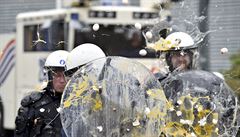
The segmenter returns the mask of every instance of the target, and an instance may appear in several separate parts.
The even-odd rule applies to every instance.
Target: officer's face
[[[173,66],[174,71],[175,70],[179,70],[181,71],[183,70],[187,70],[188,66],[189,66],[191,61],[190,60],[190,55],[188,53],[182,52],[178,51],[180,52],[173,52],[171,55],[171,62]]]
[[[56,92],[62,93],[64,89],[67,82],[66,82],[63,71],[59,70],[55,71],[53,73],[53,87]]]

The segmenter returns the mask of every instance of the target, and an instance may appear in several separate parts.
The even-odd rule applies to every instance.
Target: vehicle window
[[[139,30],[134,29],[129,26],[124,26],[108,25],[106,26],[100,25],[100,29],[97,31],[93,31],[92,29],[92,25],[88,26],[84,28],[86,29],[76,30],[75,35],[75,45],[73,46],[77,46],[84,43],[92,43],[98,45],[107,55],[112,56],[120,56],[136,58],[143,57],[154,58],[156,57],[155,53],[152,52],[144,56],[139,55],[139,51],[145,47],[146,45],[145,39],[141,31]]]
[[[54,20],[56,21],[46,22],[46,24],[36,25],[29,25],[24,27],[24,51],[48,51],[60,50],[65,50],[67,49],[66,38],[67,40],[67,35],[66,31],[68,30],[67,25],[63,23],[65,22],[62,20]]]

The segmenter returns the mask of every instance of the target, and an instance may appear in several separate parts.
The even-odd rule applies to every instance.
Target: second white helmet
[[[175,71],[173,70],[177,68],[173,68],[172,62],[171,59],[172,54],[175,54],[175,51],[178,51],[180,55],[187,54],[190,56],[190,63],[187,68],[190,69],[197,69],[198,67],[198,61],[199,55],[198,48],[198,44],[195,43],[193,38],[188,34],[184,32],[175,32],[167,36],[166,40],[170,42],[173,45],[177,45],[177,47],[170,48],[170,49],[165,51],[162,56],[164,56],[166,62],[169,67],[170,72],[171,71]]]
[[[97,45],[89,43],[85,43],[78,46],[71,51],[67,58],[66,67],[66,71],[67,71],[74,68],[81,66],[91,61],[95,60],[99,58],[106,57],[105,53],[100,49]]]
[[[194,45],[194,41],[193,39],[189,34],[182,32],[175,32],[171,34],[166,37],[166,40],[171,42],[171,44],[177,44],[180,49],[184,49],[195,48],[192,46],[196,46]]]

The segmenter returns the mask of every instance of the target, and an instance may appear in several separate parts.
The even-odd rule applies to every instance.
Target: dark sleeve
[[[30,111],[29,107],[25,107],[21,106],[18,111],[18,113],[15,120],[15,137],[29,137],[29,134],[32,123],[32,119],[29,113]]]
[[[33,128],[34,114],[34,108],[31,106],[37,101],[41,99],[42,95],[40,92],[31,92],[28,96],[24,97],[21,102],[21,106],[18,111],[18,113],[15,120],[15,137],[29,137],[30,133],[30,132]]]

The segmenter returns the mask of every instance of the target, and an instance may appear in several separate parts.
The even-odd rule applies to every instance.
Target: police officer
[[[168,36],[167,36],[166,40],[171,42],[172,43],[176,43],[178,44],[176,48],[170,49],[168,53],[166,53],[166,59],[168,66],[169,64],[169,69],[171,72],[175,70],[179,70],[182,71],[192,69],[196,69],[197,67],[197,60],[199,56],[198,47],[199,46],[195,44],[193,39],[189,34],[182,32],[177,32],[173,33]]]
[[[18,111],[18,114],[15,121],[16,126],[15,135],[17,137],[61,137],[62,127],[59,115],[59,107],[62,93],[65,87],[66,83],[64,76],[64,68],[68,52],[63,50],[57,50],[59,51],[52,52],[47,58],[44,66],[47,71],[48,77],[48,83],[46,87],[40,92],[33,92],[29,95],[23,98],[21,102],[21,106]]]
[[[166,73],[159,72],[155,72],[155,74],[160,81],[161,81],[167,77],[170,73],[173,73],[180,72],[188,70],[197,69],[198,67],[198,59],[199,57],[198,44],[195,43],[192,37],[188,34],[184,32],[175,32],[170,34],[166,37],[164,44],[165,43],[167,43],[164,48],[160,48],[160,54],[159,61],[167,67],[168,69],[167,71],[163,71]]]
[[[78,69],[82,67],[88,63],[97,59],[106,57],[105,53],[96,45],[91,43],[85,43],[76,47],[71,51],[67,57],[66,62],[65,69],[66,69],[64,73],[65,75],[66,80],[68,81]],[[68,136],[72,136],[71,134],[69,135],[68,132],[66,132]],[[69,130],[65,128],[67,127],[62,127],[66,129],[63,130]],[[70,118],[69,116],[68,118]]]

